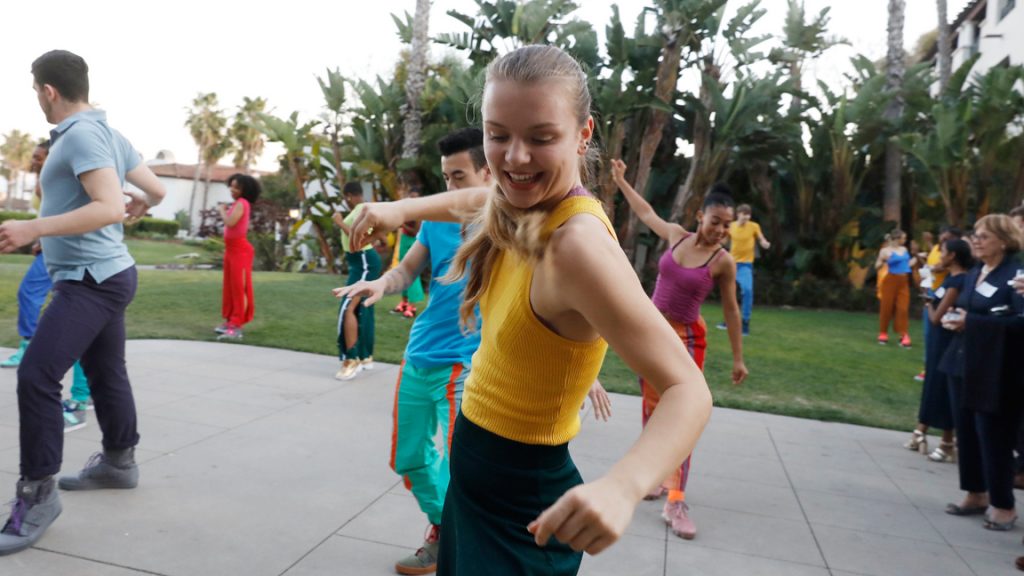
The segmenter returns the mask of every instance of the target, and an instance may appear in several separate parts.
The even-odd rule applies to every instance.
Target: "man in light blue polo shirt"
[[[63,441],[63,413],[60,380],[78,357],[91,385],[96,415],[103,433],[102,449],[77,476],[60,478],[61,489],[134,488],[139,478],[133,450],[138,441],[135,406],[124,360],[125,338],[124,311],[134,296],[137,278],[134,262],[123,243],[124,216],[139,217],[162,200],[165,190],[128,141],[107,125],[105,113],[89,106],[88,66],[80,56],[59,49],[43,55],[32,63],[33,87],[48,122],[52,123],[50,154],[41,174],[43,198],[39,219],[0,223],[0,252],[9,252],[40,239],[53,285],[53,300],[43,313],[34,336],[18,368],[18,389],[21,471],[12,512],[0,532],[0,555],[15,553],[34,544],[62,511],[54,476],[61,468]],[[125,180],[143,192],[123,192]]]
[[[372,305],[384,295],[402,292],[420,275],[429,260],[432,269],[428,305],[413,324],[396,388],[390,465],[402,477],[430,522],[426,540],[418,550],[397,562],[394,569],[400,574],[425,574],[436,570],[442,509],[449,480],[448,450],[452,425],[459,411],[464,382],[469,373],[472,356],[480,344],[479,330],[467,335],[459,329],[459,312],[467,279],[451,284],[441,282],[462,242],[461,224],[424,221],[413,244],[399,264],[375,281],[361,282],[335,290],[335,296],[366,295],[365,305]],[[468,128],[446,136],[437,144],[442,156],[442,172],[449,190],[486,186],[491,178],[483,152],[481,129]],[[433,442],[439,427],[444,446],[440,453]]]

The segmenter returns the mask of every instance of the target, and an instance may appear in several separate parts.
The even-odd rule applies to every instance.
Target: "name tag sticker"
[[[936,299],[942,299],[946,293],[946,289],[944,287],[940,287],[939,289],[935,291],[935,295]]]
[[[989,298],[993,296],[997,290],[997,288],[986,281],[977,287],[976,291],[984,297]]]

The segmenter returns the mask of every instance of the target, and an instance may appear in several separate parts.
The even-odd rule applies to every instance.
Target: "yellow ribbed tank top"
[[[579,410],[602,365],[608,347],[603,337],[587,342],[569,340],[557,334],[542,323],[532,310],[530,295],[534,266],[514,252],[506,251],[499,255],[493,266],[487,289],[480,302],[482,322],[481,343],[472,360],[472,370],[466,383],[461,410],[468,419],[479,426],[502,437],[526,444],[557,445],[566,443],[578,433],[580,427]],[[592,214],[602,220],[614,238],[614,230],[600,203],[591,196],[574,196],[561,201],[545,222],[542,233],[549,235],[573,216],[583,213]]]

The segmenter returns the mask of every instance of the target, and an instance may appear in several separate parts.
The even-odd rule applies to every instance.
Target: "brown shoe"
[[[1015,565],[1018,570],[1023,571],[1024,571],[1024,557],[1017,557],[1015,561]]]
[[[1015,489],[1024,490],[1024,472],[1015,474],[1014,481],[1013,485]]]

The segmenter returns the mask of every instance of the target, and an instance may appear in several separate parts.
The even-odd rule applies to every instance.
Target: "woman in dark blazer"
[[[953,404],[959,451],[960,487],[968,493],[960,504],[948,504],[946,512],[956,515],[985,514],[985,528],[993,530],[1010,530],[1017,520],[1013,490],[1014,464],[1013,453],[1024,393],[1024,300],[1010,285],[1019,266],[1015,257],[1022,247],[1022,233],[1006,215],[990,215],[978,220],[971,239],[974,255],[980,262],[967,275],[955,308],[943,321],[943,326],[957,333],[940,366],[947,372]]]

